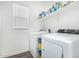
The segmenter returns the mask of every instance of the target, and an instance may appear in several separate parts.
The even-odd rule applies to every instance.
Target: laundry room
[[[0,48],[0,58],[79,58],[79,46],[78,48],[79,42],[79,1],[0,1]]]

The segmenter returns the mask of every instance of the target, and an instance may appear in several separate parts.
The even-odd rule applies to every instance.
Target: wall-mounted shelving
[[[52,15],[57,15],[58,14],[65,8],[69,5],[73,3],[73,1],[68,1],[71,2],[66,5],[59,8],[55,11],[50,13],[49,14],[44,16],[43,14],[43,17],[40,18],[39,16],[37,19],[43,19],[51,15],[54,16]]]

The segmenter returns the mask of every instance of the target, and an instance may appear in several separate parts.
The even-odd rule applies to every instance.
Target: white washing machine
[[[42,37],[42,58],[78,58],[79,56],[79,34],[73,34],[59,33],[54,33],[52,34],[48,34],[42,35],[41,39]]]

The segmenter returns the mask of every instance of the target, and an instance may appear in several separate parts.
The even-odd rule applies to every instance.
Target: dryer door
[[[45,40],[42,40],[42,58],[62,58],[62,47],[59,46],[49,42]]]

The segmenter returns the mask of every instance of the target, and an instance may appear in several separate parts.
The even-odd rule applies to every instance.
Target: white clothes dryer
[[[78,34],[74,34],[60,33],[53,33],[51,34],[45,34],[41,36],[42,40],[42,58],[78,58],[79,56],[79,35]]]

